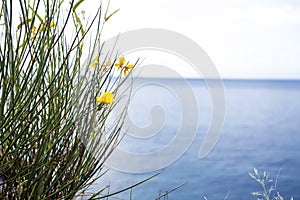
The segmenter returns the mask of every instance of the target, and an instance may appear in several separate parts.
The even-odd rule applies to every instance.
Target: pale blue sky
[[[176,31],[185,35],[198,43],[208,54],[214,62],[219,72],[223,78],[279,78],[300,79],[300,1],[296,0],[229,0],[225,1],[221,0],[187,0],[183,1],[175,0],[153,0],[149,1],[135,0],[111,0],[110,11],[120,8],[120,10],[105,27],[104,36],[107,38],[112,35],[129,30],[140,28],[162,28]]]

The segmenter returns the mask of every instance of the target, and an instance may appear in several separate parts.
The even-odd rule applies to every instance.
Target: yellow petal
[[[32,34],[36,34],[36,27],[34,25],[32,28]]]
[[[117,68],[118,69],[122,68],[121,67],[120,63],[116,63],[115,65]]]
[[[122,65],[120,66],[122,66],[125,64],[126,60],[124,56],[123,56],[118,59],[120,64]]]
[[[56,23],[52,22],[50,22],[50,27],[55,27],[56,25]]]
[[[98,96],[97,95],[96,100],[97,102],[102,103],[102,98]]]
[[[126,69],[125,68],[123,72],[124,76],[126,76],[128,70]]]
[[[44,28],[44,24],[41,24],[39,29],[41,32]]]
[[[111,61],[110,60],[106,62],[106,66],[111,66]]]
[[[96,67],[99,63],[98,61],[99,57],[97,56],[96,55],[95,60],[94,58],[90,64],[91,67]]]
[[[114,98],[113,94],[109,92],[105,92],[101,97],[97,96],[96,99],[96,101],[100,103],[100,104],[104,103],[105,104],[109,104],[113,103],[114,99]]]
[[[109,92],[105,92],[102,96],[102,99],[103,103],[107,104],[111,104],[114,100],[114,98],[113,94]]]
[[[128,70],[129,69],[133,69],[134,68],[134,64],[130,64],[126,66]]]
[[[100,63],[97,61],[95,61],[91,63],[90,62],[90,66],[94,68],[95,67]]]

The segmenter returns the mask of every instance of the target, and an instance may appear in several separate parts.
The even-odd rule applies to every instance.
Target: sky
[[[221,0],[187,0],[183,1],[175,0],[153,0],[149,1],[141,0],[111,0],[109,11],[120,10],[105,26],[104,31],[104,38],[108,38],[117,34],[135,29],[144,28],[162,28],[178,32],[193,40],[202,47],[213,61],[222,78],[244,78],[267,79],[300,79],[300,0],[229,0],[225,1]],[[88,10],[96,8],[94,4],[89,4],[83,8]]]

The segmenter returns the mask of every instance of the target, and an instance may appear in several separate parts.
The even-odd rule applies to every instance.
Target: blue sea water
[[[257,199],[250,194],[251,192],[262,190],[258,183],[251,179],[247,172],[253,172],[253,168],[257,168],[261,174],[265,171],[274,181],[278,175],[276,188],[285,199],[292,197],[300,200],[300,81],[256,81],[224,80],[224,86],[226,97],[226,117],[221,135],[216,145],[208,155],[201,160],[198,156],[200,147],[203,141],[212,116],[212,105],[209,90],[203,80],[188,80],[196,96],[198,105],[188,104],[188,98],[185,102],[179,102],[176,97],[176,93],[166,92],[164,87],[159,87],[159,85],[145,86],[135,93],[131,101],[129,109],[129,116],[139,127],[147,126],[151,121],[149,113],[152,106],[159,105],[164,108],[166,121],[162,127],[155,136],[144,140],[127,137],[126,136],[119,146],[133,152],[150,152],[156,150],[165,145],[171,140],[180,125],[180,103],[187,105],[199,110],[197,134],[191,145],[181,157],[163,170],[161,174],[132,190],[133,199],[154,199],[161,194],[187,181],[184,186],[168,195],[168,199],[174,200],[189,199],[226,199]],[[110,193],[142,180],[160,171],[137,174],[121,172],[112,169],[104,176],[105,182],[99,183],[99,187],[107,184],[111,184]],[[170,88],[182,90],[186,89],[176,80],[164,80],[164,85],[169,84]],[[117,196],[122,199],[129,199],[129,191]],[[190,124],[184,124],[188,132]],[[158,83],[162,80],[156,79],[151,81]],[[140,165],[150,164],[146,162]],[[133,162],[129,158],[128,162]]]

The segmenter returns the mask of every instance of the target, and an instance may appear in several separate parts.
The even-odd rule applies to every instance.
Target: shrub
[[[101,6],[85,26],[83,16],[78,13],[78,8],[85,0],[55,1],[46,0],[22,1],[12,1],[2,0],[0,14],[1,40],[0,45],[0,132],[0,199],[72,199],[80,196],[87,195],[87,189],[104,174],[102,170],[104,162],[118,143],[126,110],[125,106],[112,126],[107,126],[107,119],[118,102],[121,94],[120,87],[126,79],[127,74],[135,65],[120,65],[122,57],[118,59],[118,55],[105,55],[101,52],[100,37],[103,25],[113,14],[101,16]],[[89,194],[90,198],[103,198],[109,195],[103,195],[106,187],[93,194]],[[115,77],[116,66],[121,69]],[[91,34],[91,29],[96,30],[95,34]],[[87,56],[82,52],[87,52]]]

